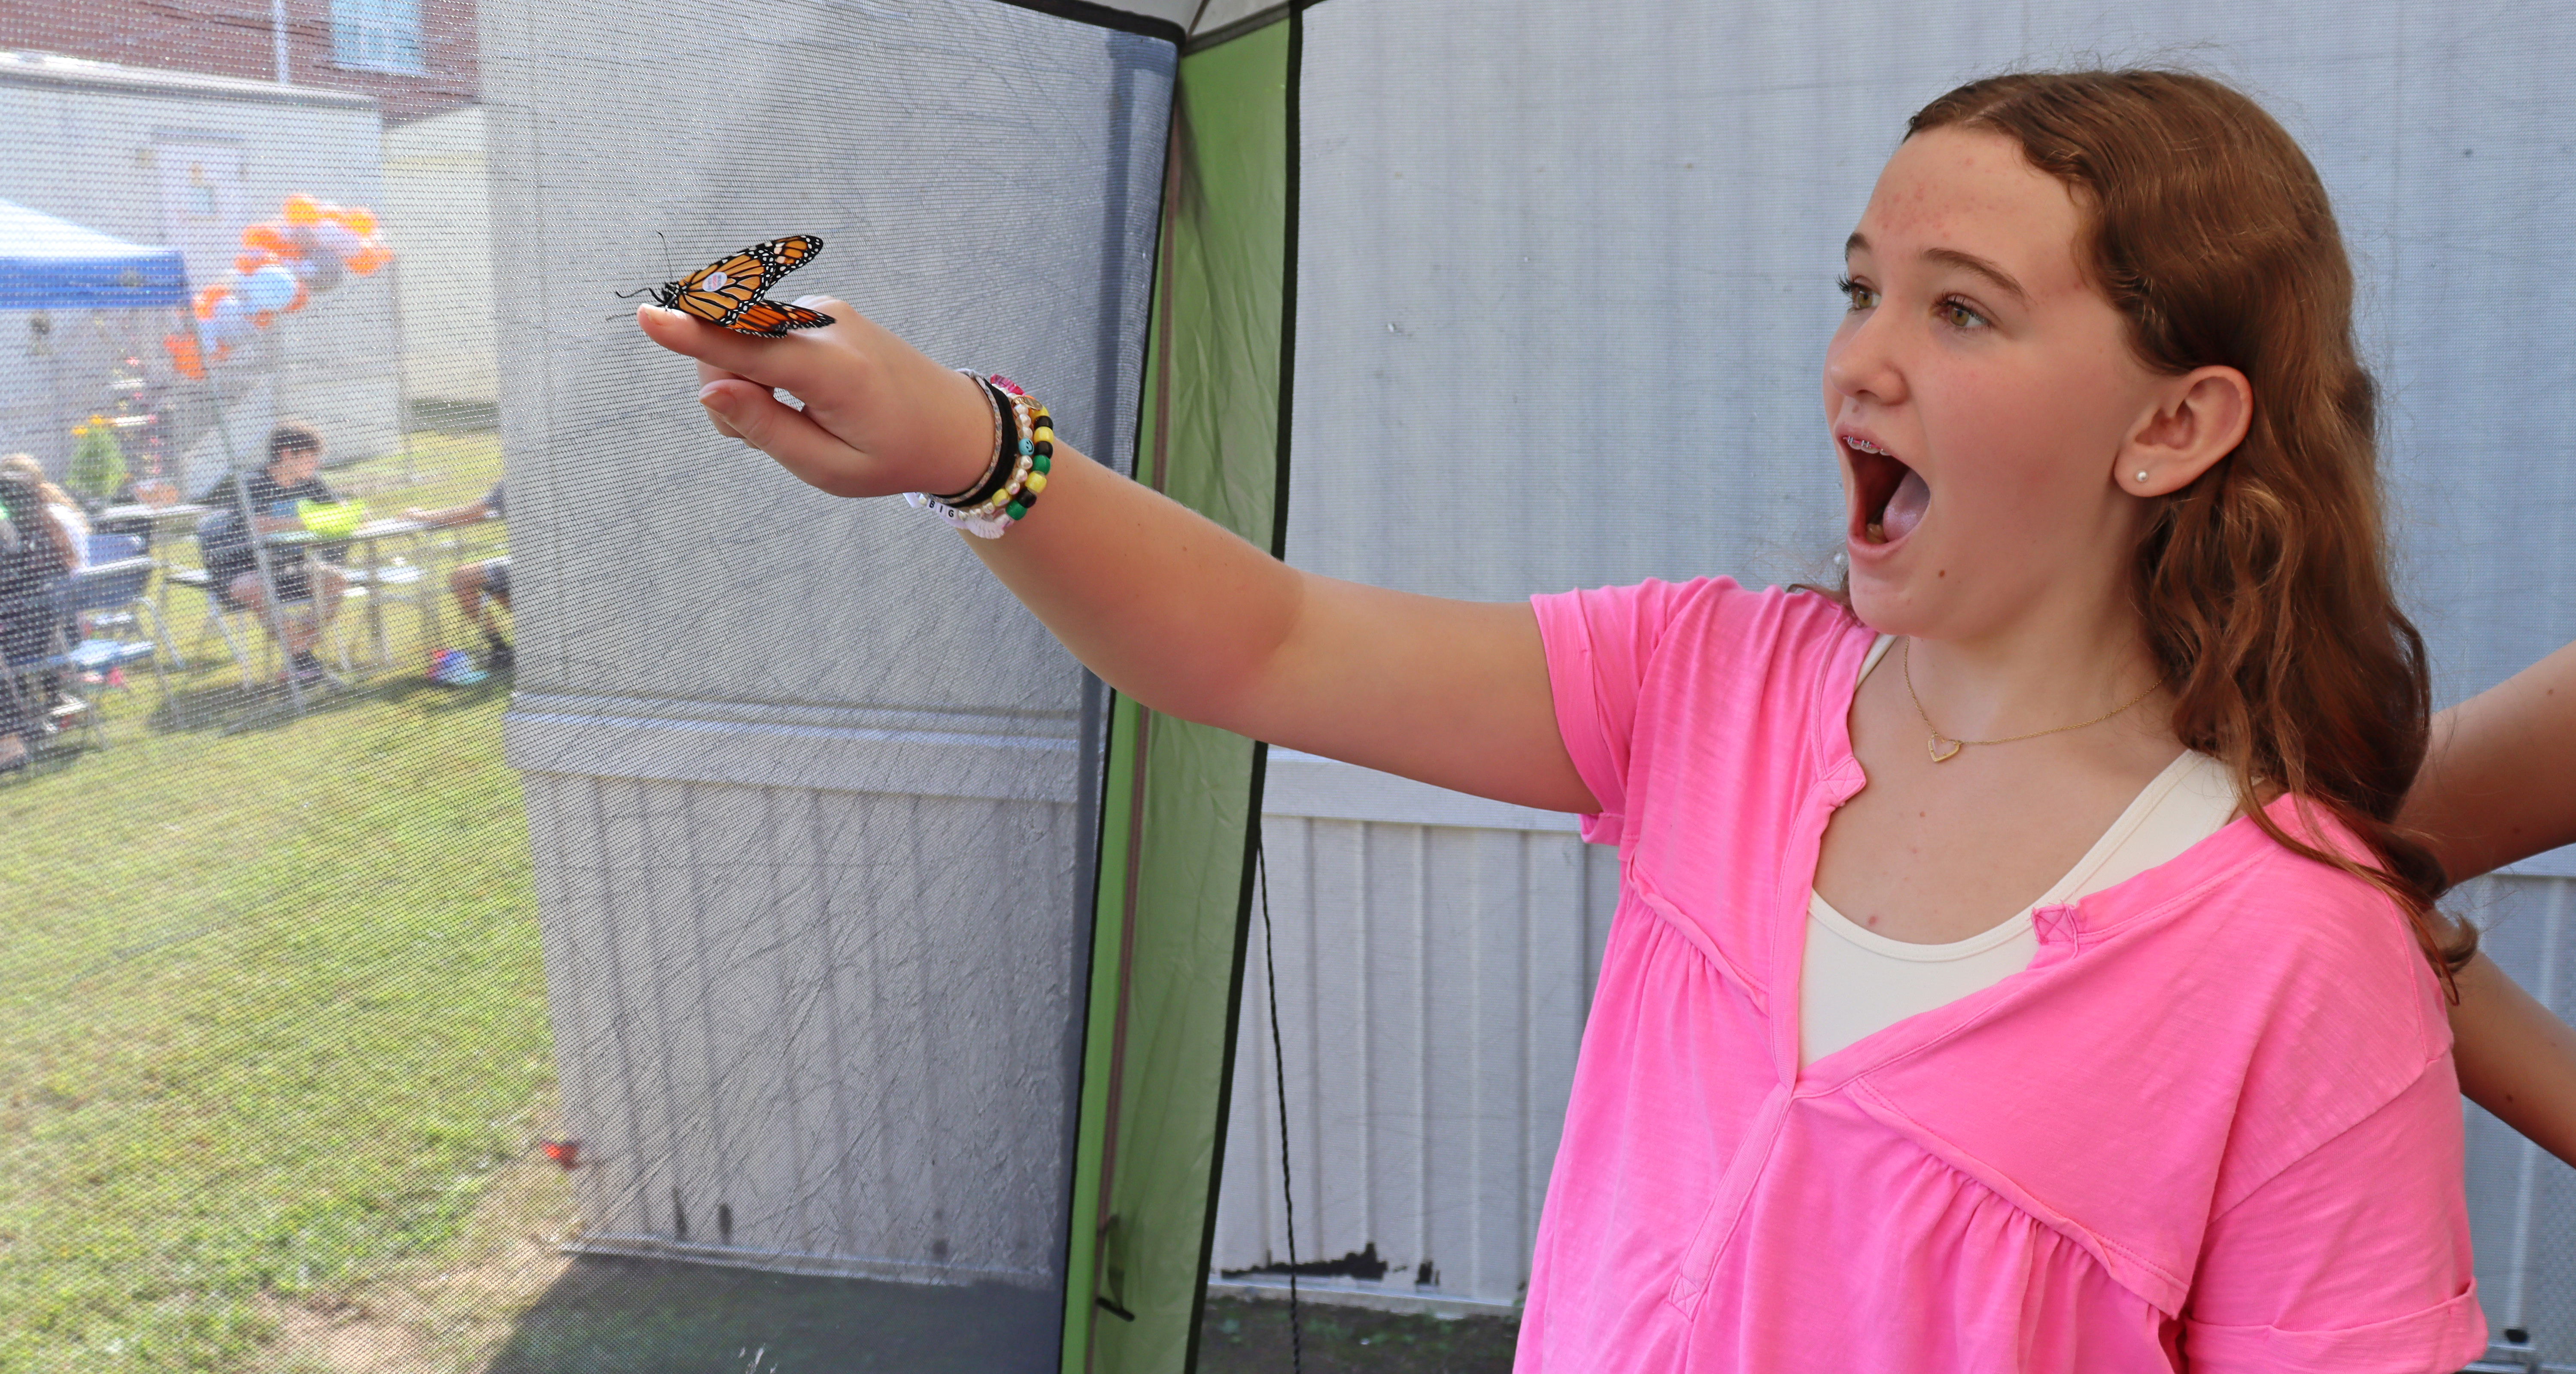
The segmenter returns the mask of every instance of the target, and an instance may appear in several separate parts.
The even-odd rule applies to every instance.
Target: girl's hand
[[[955,492],[975,482],[993,453],[992,409],[971,380],[930,360],[838,299],[810,296],[797,301],[836,317],[833,325],[770,340],[737,333],[677,311],[647,305],[638,309],[638,323],[656,343],[697,360],[702,403],[719,432],[762,450],[803,481],[838,496],[873,496],[912,491]],[[773,388],[791,393],[804,404],[802,411],[775,398]]]

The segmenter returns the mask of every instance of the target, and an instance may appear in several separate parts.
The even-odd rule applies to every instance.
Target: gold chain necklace
[[[1930,759],[1936,763],[1948,761],[1969,745],[1989,745],[2020,741],[2047,735],[2080,729],[2105,722],[2140,704],[2164,684],[2160,679],[2142,693],[2110,711],[2084,722],[1989,740],[1968,740],[1945,736],[1931,720],[1916,691],[1910,675],[1910,637],[1901,651],[1901,667],[1908,692],[1929,733],[1926,743]]]

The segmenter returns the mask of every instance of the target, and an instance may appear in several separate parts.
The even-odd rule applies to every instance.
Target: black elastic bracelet
[[[954,495],[933,495],[931,499],[945,505],[957,506],[965,503],[965,498],[973,494],[994,471],[1008,470],[1004,460],[1011,446],[1008,441],[1011,428],[1009,410],[995,404],[991,386],[980,377],[973,377],[974,382],[985,392],[988,405],[993,407],[997,435],[991,469],[984,477]]]
[[[989,382],[979,379],[998,408],[1003,432],[1002,453],[992,472],[967,495],[954,501],[941,498],[943,503],[962,510],[974,509],[1008,486],[1019,462],[1018,440],[1010,398]]]

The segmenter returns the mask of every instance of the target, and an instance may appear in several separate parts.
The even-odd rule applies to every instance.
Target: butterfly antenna
[[[662,231],[656,231],[657,238],[661,239],[666,262],[666,279],[673,280],[677,279],[676,271],[669,256],[667,238]]]
[[[612,293],[617,299],[628,299],[651,294],[653,288],[647,287],[624,293]]]

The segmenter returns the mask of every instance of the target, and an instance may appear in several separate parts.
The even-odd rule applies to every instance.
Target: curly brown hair
[[[2382,522],[2376,439],[2377,388],[2353,339],[2353,273],[2321,178],[2288,132],[2248,96],[2211,77],[2162,69],[1996,75],[1951,90],[1911,117],[1906,136],[1951,126],[2010,137],[2034,167],[2068,185],[2085,217],[2077,258],[2125,319],[2135,356],[2166,376],[2220,364],[2244,373],[2255,402],[2243,443],[2187,487],[2155,499],[2134,553],[2134,595],[2149,645],[2176,691],[2171,724],[2182,743],[2228,764],[2244,809],[2278,844],[2366,879],[2397,901],[2454,1001],[2452,974],[2476,952],[2477,928],[2437,910],[2446,879],[2429,849],[2394,820],[2427,750],[2430,693],[2423,639],[2395,601]],[[2367,864],[2290,835],[2258,803],[2267,784],[2333,816],[2370,850]]]

